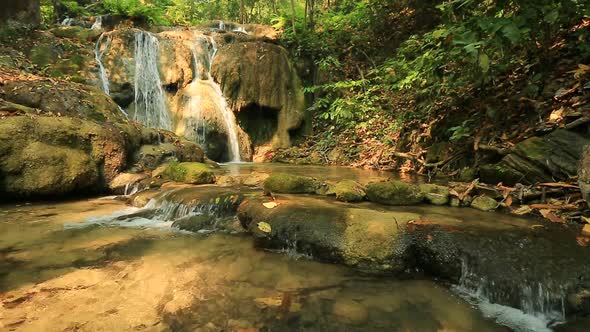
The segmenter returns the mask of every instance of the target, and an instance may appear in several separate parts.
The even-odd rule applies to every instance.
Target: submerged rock
[[[174,162],[169,164],[165,171],[161,174],[165,177],[173,181],[191,184],[210,184],[215,182],[215,176],[213,172],[206,164],[194,162],[184,162],[180,163]]]
[[[446,205],[449,201],[449,189],[448,187],[432,184],[422,184],[418,186],[420,192],[424,195],[424,199],[428,202],[435,205]]]
[[[389,205],[412,205],[421,203],[423,201],[424,197],[417,186],[401,181],[388,181],[384,182],[369,183],[366,188],[366,191],[368,199],[373,202]]]
[[[307,194],[315,193],[321,184],[316,180],[314,178],[296,175],[281,173],[273,174],[264,180],[263,188],[267,191],[278,193],[302,194],[309,193]]]
[[[351,180],[342,180],[334,187],[334,191],[336,195],[336,199],[341,201],[348,202],[355,202],[362,201],[366,196],[365,192],[364,187],[355,181]]]

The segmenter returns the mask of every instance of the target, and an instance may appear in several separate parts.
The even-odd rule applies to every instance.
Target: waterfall
[[[102,16],[98,16],[95,20],[95,21],[91,27],[92,30],[98,30],[102,29]]]
[[[109,48],[112,40],[111,36],[103,32],[99,38],[95,47],[94,53],[95,55],[95,61],[97,62],[99,73],[100,86],[103,91],[106,94],[110,96],[109,80],[108,75],[104,66],[102,62],[102,58]],[[128,119],[128,115],[118,104],[117,106],[120,112]],[[106,40],[104,43],[102,42],[106,35]]]
[[[148,32],[140,31],[135,34],[135,100],[134,120],[150,128],[160,128],[168,130],[172,130],[172,122],[167,109],[165,97],[158,68],[159,44],[157,38]]]
[[[108,49],[111,43],[112,39],[110,35],[103,33],[99,38],[95,47],[94,54],[95,52],[95,59],[98,65],[99,69],[99,76],[102,90],[108,95],[110,95],[109,83],[109,79],[105,68],[102,63],[102,59],[105,53]],[[103,45],[103,40],[105,37],[106,34],[106,41]]]
[[[514,331],[531,332],[553,331],[550,327],[565,321],[565,297],[562,285],[553,285],[550,281],[546,283],[528,281],[513,285],[503,286],[499,283],[477,274],[469,265],[465,257],[462,261],[462,272],[459,285],[452,287],[460,296],[480,309],[484,315],[495,320],[499,323],[509,327]]]
[[[69,26],[73,25],[74,21],[74,19],[72,18],[66,17],[61,23],[62,26]]]
[[[190,94],[186,105],[187,111],[193,123],[186,123],[186,127],[193,127],[195,137],[198,143],[203,144],[205,143],[206,122],[204,116],[204,111],[201,98],[195,91],[206,88],[214,92],[210,101],[213,104],[216,111],[220,112],[221,118],[227,131],[227,135],[230,159],[231,162],[240,162],[240,152],[235,115],[229,106],[222,92],[220,85],[215,82],[211,74],[211,69],[213,60],[217,52],[217,47],[213,38],[200,35],[198,35],[192,48],[194,67],[194,79],[188,87]],[[204,79],[201,75],[201,69],[205,70]]]

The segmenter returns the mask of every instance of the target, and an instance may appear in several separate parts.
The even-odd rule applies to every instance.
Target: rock
[[[419,190],[423,195],[425,200],[430,203],[436,205],[446,205],[449,201],[449,188],[443,186],[432,184],[422,184],[418,186]]]
[[[348,202],[356,202],[361,201],[365,198],[366,194],[362,185],[361,185],[355,181],[351,180],[342,180],[334,187],[334,191],[336,195],[336,199],[341,201]]]
[[[117,194],[123,194],[128,187],[137,183],[149,177],[146,173],[119,173],[113,180],[109,182],[108,186],[111,191]]]
[[[361,324],[368,319],[369,315],[367,308],[361,304],[355,301],[351,300],[337,300],[333,305],[332,313],[337,316],[346,323],[353,324]]]
[[[459,173],[458,180],[462,182],[469,182],[473,181],[476,177],[477,174],[477,170],[473,168],[469,167],[466,167],[461,169]]]
[[[468,195],[461,201],[458,197],[452,196],[454,197],[451,197],[449,202],[451,206],[456,207],[468,207],[470,206],[473,199],[470,195]]]
[[[270,175],[266,173],[254,172],[252,172],[249,174],[243,179],[242,184],[246,186],[253,187],[262,187],[264,182]]]
[[[576,166],[582,157],[582,150],[584,146],[590,143],[590,139],[586,136],[564,129],[560,129],[542,137],[532,137],[516,145],[514,152],[507,155],[498,164],[481,166],[480,175],[483,182],[495,184],[501,182],[511,186],[517,183],[532,184],[539,182],[552,182],[567,179],[575,175],[578,171]]]
[[[578,183],[582,194],[589,207],[590,205],[590,144],[584,147],[583,151],[578,168]]]
[[[60,26],[49,30],[57,37],[66,38],[70,38],[75,39],[81,42],[95,42],[99,38],[103,31],[99,30],[87,29],[77,26]]]
[[[419,190],[417,186],[400,181],[388,181],[386,182],[381,182],[369,183],[366,188],[366,193],[369,200],[373,202],[389,205],[412,205],[421,203],[423,200],[423,195]]]
[[[590,237],[590,224],[585,224],[582,229],[581,233],[582,235]]]
[[[272,249],[283,249],[288,248],[297,252],[310,255],[322,261],[337,262],[359,268],[366,272],[384,272],[399,273],[405,270],[407,262],[411,261],[408,241],[404,240],[406,222],[412,220],[418,220],[420,215],[403,211],[385,212],[354,206],[347,206],[330,200],[304,196],[282,195],[278,198],[282,204],[272,209],[268,209],[262,205],[268,198],[261,196],[251,196],[238,207],[238,217],[243,227],[255,237],[257,246]],[[267,233],[258,227],[261,222],[267,223],[271,231]]]
[[[334,196],[336,195],[335,188],[335,184],[330,182],[322,182],[324,183],[320,183],[319,187],[316,189],[315,194],[325,196]]]
[[[213,172],[206,164],[194,162],[181,162],[183,163],[172,162],[161,175],[173,181],[191,184],[210,184],[215,182],[215,176]]]
[[[264,186],[265,191],[269,191],[275,193],[308,194],[316,192],[320,185],[318,181],[310,177],[281,173],[273,174],[264,180]]]
[[[498,202],[494,199],[490,197],[483,195],[481,196],[475,197],[471,203],[471,207],[483,211],[490,211],[494,210],[499,206]]]

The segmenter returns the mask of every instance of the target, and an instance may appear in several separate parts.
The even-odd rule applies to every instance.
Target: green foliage
[[[140,0],[101,0],[106,13],[128,16],[129,17],[146,18],[150,23],[164,25],[169,24],[169,22],[165,16],[166,7],[170,4],[170,0],[155,0],[150,2],[144,3]]]

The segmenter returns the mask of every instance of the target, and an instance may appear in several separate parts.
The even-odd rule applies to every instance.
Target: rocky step
[[[590,312],[590,285],[585,279],[590,271],[590,248],[577,246],[575,232],[552,225],[538,225],[532,220],[468,209],[433,206],[384,206],[367,203],[349,204],[318,196],[275,194],[276,202],[261,195],[246,198],[238,208],[238,217],[242,226],[252,234],[258,247],[269,249],[285,249],[308,255],[321,261],[344,264],[370,273],[387,274],[404,274],[415,271],[421,271],[433,277],[444,279],[485,295],[490,301],[519,308],[528,313],[567,315]]]

